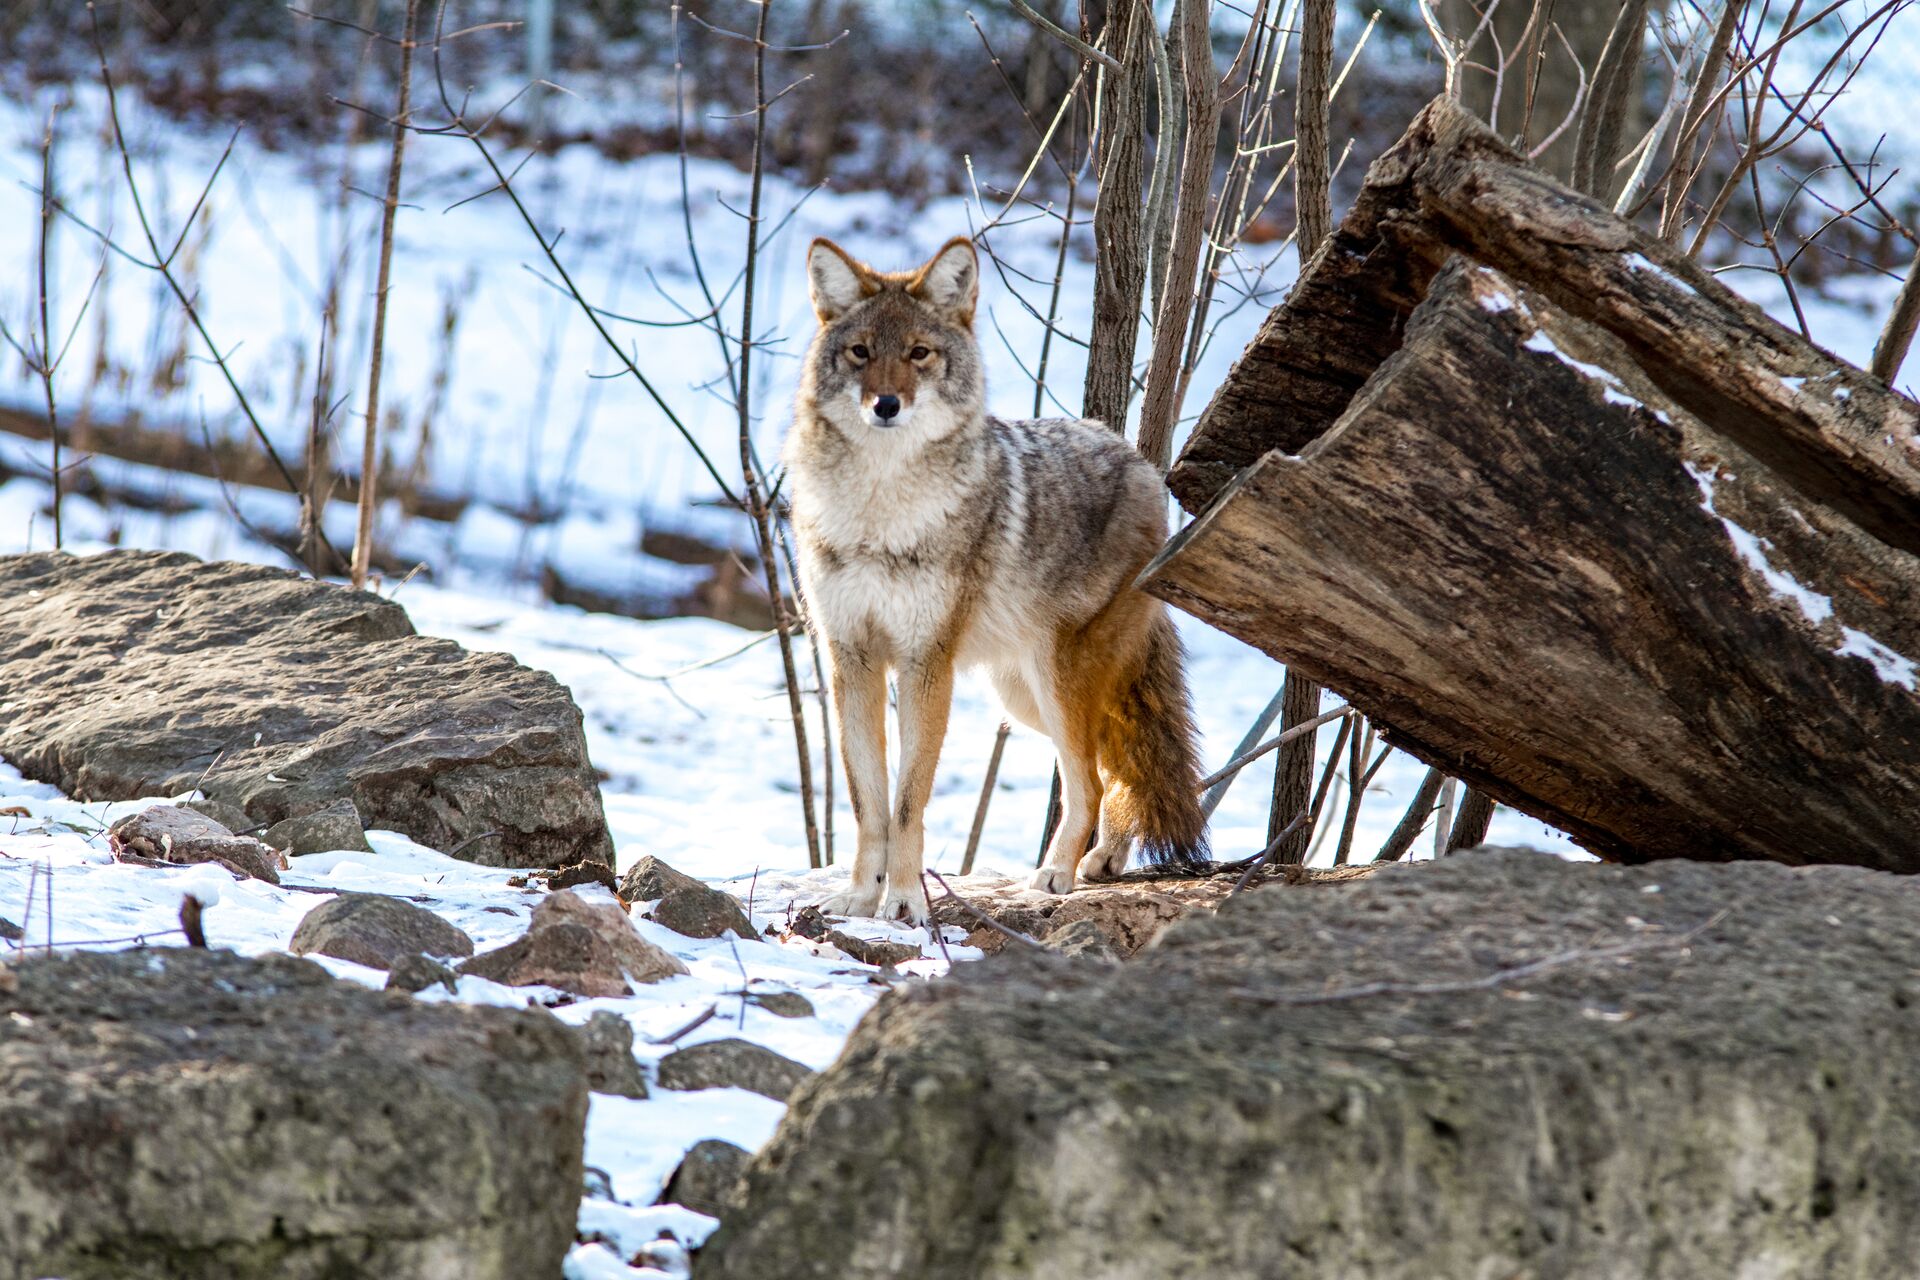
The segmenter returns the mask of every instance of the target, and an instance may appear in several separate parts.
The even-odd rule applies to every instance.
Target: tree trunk
[[[1447,269],[1409,319],[1404,341],[1325,432],[1293,454],[1274,450],[1234,481],[1206,515],[1177,536],[1143,576],[1148,588],[1336,690],[1385,727],[1387,741],[1617,860],[1770,858],[1789,863],[1841,862],[1920,872],[1920,697],[1920,558],[1885,544],[1793,485],[1659,386],[1625,343],[1492,270],[1463,262]],[[1767,343],[1722,350],[1715,385],[1770,380]],[[1867,378],[1827,361],[1825,385],[1867,385]],[[1746,430],[1787,430],[1785,409]]]
[[[1099,71],[1101,125],[1098,160],[1098,194],[1093,227],[1096,246],[1095,298],[1083,396],[1083,416],[1102,421],[1124,436],[1133,387],[1132,373],[1147,266],[1142,186],[1151,35],[1144,26],[1152,17],[1145,6],[1118,0],[1108,7],[1102,49],[1121,61],[1121,71]]]

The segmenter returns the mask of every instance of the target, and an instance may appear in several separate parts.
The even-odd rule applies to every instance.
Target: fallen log
[[[1732,395],[1701,401],[1701,387],[1741,376],[1705,368],[1673,389],[1672,369],[1610,331],[1494,270],[1460,261],[1432,277],[1383,358],[1324,427],[1293,447],[1273,447],[1223,488],[1142,575],[1146,588],[1277,657],[1388,726],[1386,740],[1623,862],[1668,857],[1850,863],[1920,872],[1920,559],[1855,520],[1896,507],[1900,456],[1834,447],[1827,470],[1747,448],[1757,426],[1725,431]],[[1283,372],[1261,384],[1239,371],[1209,411],[1212,446],[1236,413],[1240,447],[1258,443],[1254,429],[1358,373],[1360,347],[1339,355],[1345,371],[1317,379],[1311,364],[1336,358],[1298,342],[1316,324],[1367,326],[1371,303],[1412,276],[1390,269],[1381,288],[1350,310],[1277,316],[1241,363]],[[1824,360],[1825,412],[1797,419],[1835,432],[1861,429],[1839,388],[1888,422],[1902,410],[1864,374]],[[1855,486],[1814,499],[1815,477],[1850,476]],[[1808,427],[1792,455],[1814,457],[1819,437]],[[1859,499],[1876,470],[1888,476],[1875,502]],[[1313,275],[1356,271],[1322,254]],[[1778,348],[1753,340],[1726,361]],[[1273,331],[1291,327],[1292,340],[1259,350]],[[1296,297],[1319,298],[1311,274]],[[1587,308],[1601,322],[1627,312]],[[1258,385],[1281,397],[1262,409]]]
[[[1382,362],[1398,348],[1409,317],[1439,267],[1456,252],[1499,270],[1572,315],[1612,333],[1668,397],[1765,464],[1777,479],[1894,547],[1920,554],[1920,406],[1777,323],[1676,250],[1532,166],[1456,104],[1442,97],[1423,110],[1400,141],[1373,166],[1351,211],[1247,349],[1201,418],[1168,483],[1187,509],[1198,515],[1242,469],[1273,448],[1293,453],[1327,429]]]

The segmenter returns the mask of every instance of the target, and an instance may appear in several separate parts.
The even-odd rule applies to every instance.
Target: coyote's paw
[[[1029,888],[1048,894],[1063,895],[1071,892],[1074,886],[1074,873],[1070,870],[1051,867],[1043,867],[1035,873],[1030,882]]]
[[[881,919],[889,921],[902,920],[911,925],[921,925],[926,923],[928,913],[925,897],[916,887],[909,889],[898,889],[890,886],[880,900],[876,915]]]
[[[1130,853],[1127,842],[1120,842],[1112,847],[1098,846],[1082,859],[1078,871],[1081,880],[1096,880],[1116,877],[1125,871]]]
[[[878,915],[882,895],[880,885],[870,890],[849,889],[831,896],[818,903],[821,913],[831,916],[852,917],[873,917]]]

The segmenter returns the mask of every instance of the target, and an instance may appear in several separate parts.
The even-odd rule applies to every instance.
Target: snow
[[[1873,667],[1877,676],[1885,683],[1897,685],[1911,691],[1917,689],[1917,673],[1920,667],[1915,660],[1899,653],[1862,632],[1850,627],[1842,626],[1843,642],[1835,651],[1838,655],[1864,658]]]
[[[1717,512],[1714,505],[1716,475],[1712,467],[1688,463],[1683,464],[1702,492],[1702,509],[1721,522],[1737,554],[1762,580],[1775,596],[1792,601],[1809,623],[1817,627],[1834,616],[1833,599],[1807,587],[1790,574],[1773,566],[1765,554],[1772,544]],[[1840,623],[1842,643],[1832,650],[1837,656],[1858,657],[1870,663],[1880,681],[1914,691],[1920,683],[1920,664],[1855,628]]]
[[[1648,413],[1661,422],[1671,422],[1669,416],[1663,411],[1652,408],[1627,391],[1620,379],[1604,367],[1577,359],[1560,348],[1543,327],[1537,330],[1521,345],[1528,350],[1548,354],[1577,373],[1586,380],[1598,384],[1607,402],[1641,410]]]

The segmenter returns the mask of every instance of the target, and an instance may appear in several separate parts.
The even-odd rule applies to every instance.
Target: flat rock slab
[[[1661,862],[1634,867],[1576,864],[1525,851],[1480,851],[1310,892],[1270,885],[1170,928],[1153,947],[1124,965],[1014,949],[946,979],[896,990],[861,1023],[837,1064],[799,1089],[780,1132],[749,1168],[744,1197],[700,1257],[702,1280],[755,1276],[862,1278],[1162,1277],[1579,1278],[1814,1277],[1906,1274],[1920,1250],[1920,978],[1920,881],[1857,868]]]
[[[1021,945],[1007,930],[1041,943],[1086,948],[1097,934],[1113,955],[1124,959],[1139,953],[1172,924],[1191,915],[1212,913],[1230,895],[1238,876],[1232,873],[1178,878],[1151,872],[1134,872],[1106,881],[1082,884],[1065,896],[1029,890],[1024,880],[1007,879],[997,884],[978,876],[954,885],[965,905],[949,896],[934,899],[933,921],[970,930],[965,943],[992,954]],[[1286,865],[1261,872],[1261,884],[1273,879],[1295,884],[1335,884],[1372,874],[1372,866],[1315,869]],[[997,929],[980,919],[984,914],[1001,927]],[[1071,942],[1058,936],[1073,932]]]
[[[0,993],[0,1274],[91,1280],[313,1280],[350,1275],[495,1280],[558,1275],[578,1211],[587,1084],[578,1037],[545,1012],[432,1005],[334,980],[313,962],[282,955],[249,960],[227,952],[171,949],[31,958],[14,969],[14,989]]]
[[[611,844],[577,709],[560,683],[501,654],[470,654],[451,642],[418,636],[400,606],[381,597],[255,565],[205,562],[177,553],[123,551],[82,558],[49,552],[0,558],[0,755],[32,778],[53,783],[77,799],[118,800],[199,789],[263,824],[278,823],[350,799],[368,827],[399,830],[425,845],[486,865],[548,867],[611,860]]]

